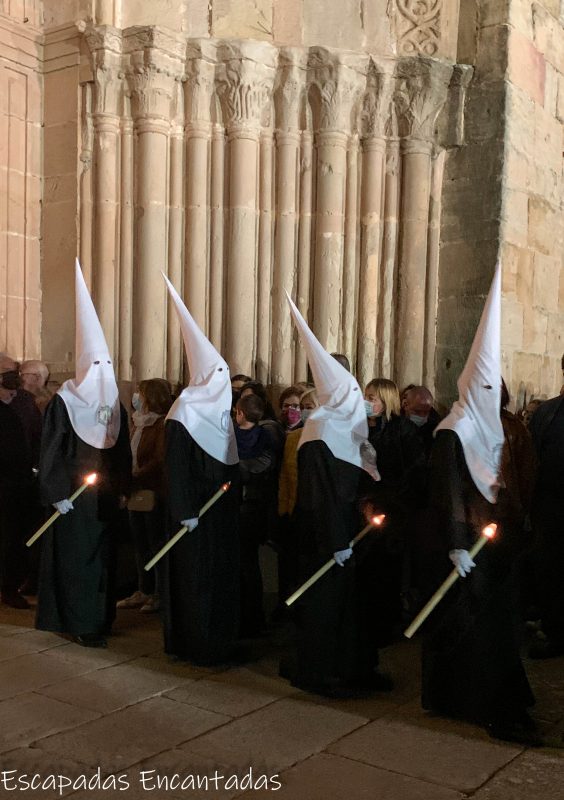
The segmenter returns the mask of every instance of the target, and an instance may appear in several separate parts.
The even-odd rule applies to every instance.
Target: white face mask
[[[374,411],[373,404],[372,402],[368,400],[364,400],[364,405],[367,417],[375,417],[376,415]]]
[[[418,427],[425,425],[428,420],[428,417],[411,414],[413,415],[409,415],[409,419]]]
[[[132,396],[131,403],[135,411],[140,412],[141,412],[143,404],[140,396],[139,392],[135,392]]]

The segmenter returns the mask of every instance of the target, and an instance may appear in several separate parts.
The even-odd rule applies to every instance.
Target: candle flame
[[[228,491],[231,485],[231,483],[230,481],[225,483],[221,486],[221,490],[224,492]]]
[[[95,484],[97,480],[97,473],[91,473],[85,477],[85,482],[86,484],[91,485]]]
[[[497,523],[490,523],[484,527],[481,534],[490,539],[491,539],[496,535],[497,529]]]
[[[387,515],[383,514],[379,514],[381,515],[376,515],[371,518],[372,524],[375,526],[381,526],[385,520]]]

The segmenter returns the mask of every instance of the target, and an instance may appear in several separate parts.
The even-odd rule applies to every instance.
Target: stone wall
[[[4,6],[0,3],[0,303],[0,350],[6,350],[18,357],[36,357],[40,352],[40,256],[42,141],[41,131],[42,115],[42,38],[38,27],[38,10],[35,3],[11,0],[4,0]]]
[[[449,151],[446,164],[441,235],[437,363],[437,394],[447,403],[456,395],[456,378],[465,359],[469,341],[480,314],[498,252],[503,264],[502,356],[504,374],[518,408],[529,395],[556,395],[562,382],[560,359],[564,350],[564,281],[562,276],[563,202],[562,166],[564,121],[564,29],[564,4],[558,0],[485,0],[463,4],[460,22],[459,58],[477,67],[468,95],[465,147]]]

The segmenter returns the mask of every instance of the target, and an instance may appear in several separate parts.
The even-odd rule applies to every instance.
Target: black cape
[[[228,466],[207,454],[195,441],[181,423],[170,419],[166,424],[166,452],[165,459],[169,496],[169,539],[181,526],[181,521],[198,517],[200,508],[218,491],[222,484],[231,481],[231,487],[201,519],[195,531],[186,533],[163,560],[163,591],[165,652],[201,664],[218,663],[228,658],[237,637],[239,621],[239,556],[238,515],[239,511],[238,464]]]
[[[433,450],[431,465],[431,501],[436,510],[438,523],[444,543],[444,579],[452,568],[447,553],[453,549],[470,549],[485,525],[491,522],[499,524],[496,537],[485,545],[476,558],[476,566],[466,578],[457,581],[426,623],[423,651],[423,707],[439,713],[483,723],[518,718],[535,701],[520,659],[514,584],[514,566],[522,544],[521,530],[516,530],[504,490],[500,490],[497,504],[489,504],[478,491],[467,468],[460,439],[453,431],[439,431]]]
[[[40,491],[43,504],[51,508],[53,503],[69,497],[83,482],[86,475],[96,471],[98,478],[97,483],[83,492],[74,503],[74,510],[60,517],[42,537],[42,546],[36,628],[74,635],[109,632],[115,613],[115,598],[112,591],[113,552],[119,517],[119,498],[130,490],[131,458],[127,414],[122,406],[120,432],[114,447],[99,450],[83,442],[73,430],[64,401],[56,394],[45,411],[40,462]]]
[[[302,596],[297,605],[298,631],[297,666],[294,683],[305,688],[324,691],[333,687],[353,682],[357,677],[357,631],[355,607],[355,559],[354,555],[341,567],[336,565]],[[298,483],[295,516],[298,532],[298,544],[301,578],[305,581],[337,551],[346,549],[358,530],[357,502],[361,469],[335,457],[322,441],[305,443],[298,451]]]

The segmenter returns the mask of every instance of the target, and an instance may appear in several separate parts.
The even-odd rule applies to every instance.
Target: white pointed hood
[[[201,331],[170,281],[163,274],[180,322],[190,373],[190,382],[177,399],[166,417],[175,420],[182,424],[201,448],[209,455],[227,465],[238,464],[237,446],[231,416],[232,394],[229,369],[225,361]]]
[[[86,443],[98,449],[106,449],[114,446],[120,431],[120,409],[118,389],[111,358],[103,331],[82,274],[78,259],[75,265],[76,314],[75,379],[66,381],[58,391],[66,406],[73,429],[78,437]]]
[[[355,378],[325,350],[310,329],[292,300],[287,293],[288,303],[311,369],[320,405],[311,414],[306,421],[300,440],[299,446],[312,441],[323,441],[329,448],[335,457],[362,468],[361,446],[368,440],[368,427],[362,392]]]
[[[500,413],[501,393],[501,363],[500,340],[501,310],[501,268],[498,262],[490,290],[466,364],[458,380],[459,399],[454,403],[450,413],[438,426],[436,430],[448,429],[454,431],[461,441],[467,466],[475,485],[485,499],[492,503],[496,503],[499,486],[501,459],[504,437]]]

